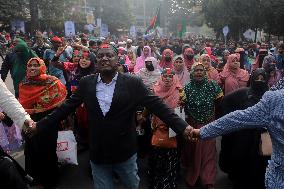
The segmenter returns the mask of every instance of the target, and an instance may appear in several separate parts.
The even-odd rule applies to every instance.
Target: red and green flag
[[[160,25],[160,7],[162,6],[159,6],[156,12],[156,13],[152,19],[151,18],[150,24],[146,30],[145,33],[146,34],[151,30],[156,28],[156,27]]]
[[[183,37],[186,32],[186,28],[187,24],[186,22],[186,18],[183,18],[181,24],[178,24],[177,31],[178,29],[178,35],[181,39]]]

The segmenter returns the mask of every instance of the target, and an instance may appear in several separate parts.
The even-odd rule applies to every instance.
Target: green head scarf
[[[21,39],[16,39],[17,41],[17,43],[14,50],[16,54],[16,57],[12,63],[11,76],[12,76],[15,92],[15,96],[18,97],[18,91],[19,83],[24,79],[26,75],[26,71],[27,63],[30,59],[37,56],[28,46],[26,42]]]

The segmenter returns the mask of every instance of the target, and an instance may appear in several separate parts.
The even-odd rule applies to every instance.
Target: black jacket
[[[180,118],[169,108],[163,103],[161,99],[151,93],[139,78],[124,74],[119,74],[116,83],[111,106],[109,111],[104,117],[97,98],[96,97],[96,87],[98,74],[95,75],[87,76],[81,79],[77,91],[58,108],[52,113],[37,123],[38,125],[39,132],[48,132],[49,127],[54,127],[55,123],[63,119],[82,103],[85,103],[89,118],[90,140],[90,157],[93,162],[97,164],[109,164],[123,162],[130,158],[137,150],[137,139],[135,127],[135,113],[137,106],[144,106],[157,116],[168,125],[172,127],[177,133],[182,133],[188,124]]]

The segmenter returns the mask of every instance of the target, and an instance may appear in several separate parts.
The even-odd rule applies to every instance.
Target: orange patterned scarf
[[[42,59],[38,58],[33,58],[29,60],[28,65],[26,77],[20,84],[19,89],[19,101],[28,113],[31,114],[43,112],[54,108],[60,105],[65,99],[67,95],[66,87],[56,77],[52,76],[46,74],[46,67]],[[34,78],[30,76],[28,71],[30,63],[36,60],[40,66],[40,74]]]

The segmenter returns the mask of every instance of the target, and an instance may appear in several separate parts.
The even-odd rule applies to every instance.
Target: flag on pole
[[[178,26],[178,34],[181,39],[184,35],[186,31],[186,26],[187,22],[186,24],[186,18],[183,18],[182,21],[181,25]]]
[[[150,24],[146,30],[145,33],[146,34],[151,30],[156,28],[156,27],[160,25],[160,9],[161,5],[160,5],[157,10],[156,13],[152,19],[151,18]]]

